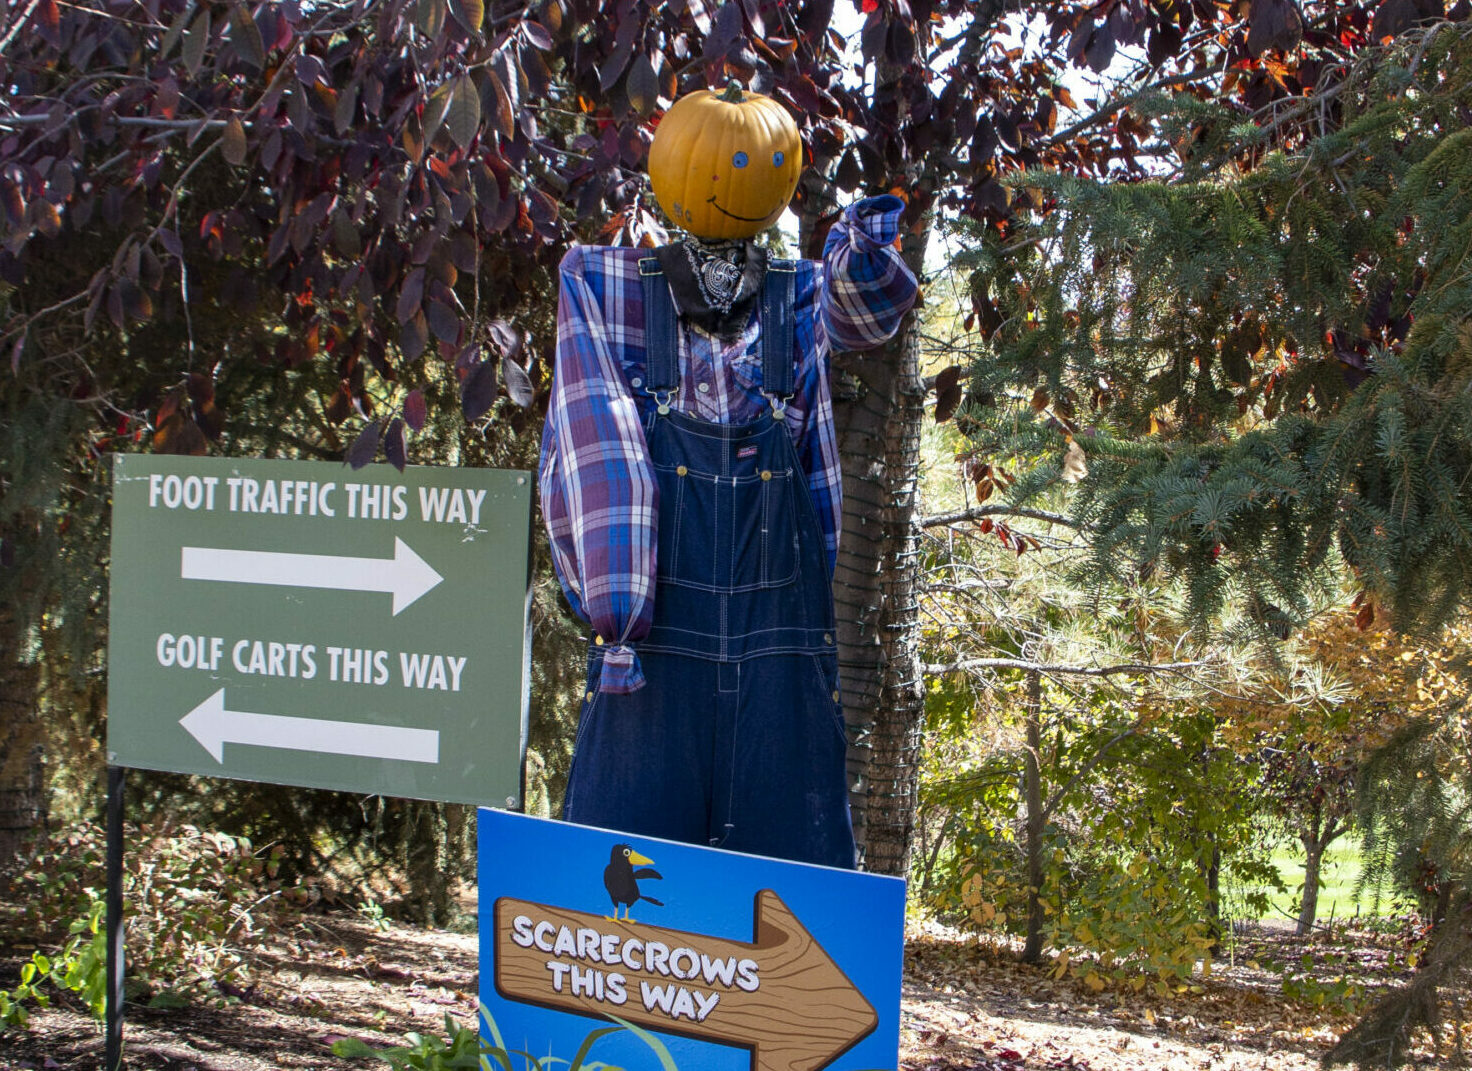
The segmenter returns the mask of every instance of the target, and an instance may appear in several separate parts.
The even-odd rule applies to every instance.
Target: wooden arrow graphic
[[[742,942],[634,923],[508,898],[495,903],[495,984],[503,998],[596,1017],[611,1015],[663,1032],[752,1050],[751,1071],[819,1071],[878,1027],[875,1009],[774,891],[762,889],[754,900],[754,942]]]

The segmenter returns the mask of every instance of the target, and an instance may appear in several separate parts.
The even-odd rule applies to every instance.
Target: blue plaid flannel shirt
[[[637,263],[648,250],[610,247],[574,247],[562,260],[554,385],[542,443],[539,487],[557,575],[571,604],[607,645],[598,689],[622,694],[644,684],[635,648],[651,624],[655,586],[657,491],[642,427],[653,401],[645,389],[643,301]],[[917,282],[892,246],[904,202],[886,195],[861,201],[845,209],[827,237],[823,262],[799,261],[795,291],[797,372],[795,394],[786,407],[786,421],[823,529],[830,573],[835,563],[842,515],[840,461],[836,446],[828,378],[830,350],[868,349],[890,338],[916,298]],[[740,338],[726,343],[686,323],[679,333],[680,388],[672,407],[698,418],[720,423],[751,422],[769,409],[761,387],[757,313]]]

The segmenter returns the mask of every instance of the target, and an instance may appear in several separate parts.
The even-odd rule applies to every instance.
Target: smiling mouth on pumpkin
[[[719,205],[714,194],[706,202],[712,205],[719,211],[731,218],[745,222],[761,222],[767,219],[770,215],[770,213],[761,217],[744,217],[731,212]]]

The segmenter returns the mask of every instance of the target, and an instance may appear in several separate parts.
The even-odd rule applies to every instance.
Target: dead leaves
[[[1346,1021],[1340,1014],[1283,997],[1280,975],[1261,966],[1270,961],[1298,963],[1305,946],[1315,953],[1312,972],[1327,976],[1344,969],[1341,958],[1354,954],[1360,974],[1381,986],[1392,980],[1385,950],[1360,941],[1336,946],[1338,959],[1279,930],[1254,931],[1240,938],[1235,959],[1216,961],[1209,977],[1180,994],[1130,993],[1116,988],[1094,994],[1083,977],[1053,978],[1049,965],[1031,968],[1015,961],[1019,942],[979,940],[932,920],[919,920],[907,932],[901,1071],[1198,1071],[1258,1071],[1265,1051],[1274,1050],[1274,1071],[1312,1071]]]
[[[1070,437],[1063,459],[1060,479],[1066,483],[1077,483],[1087,477],[1089,472],[1084,453],[1078,442]]]

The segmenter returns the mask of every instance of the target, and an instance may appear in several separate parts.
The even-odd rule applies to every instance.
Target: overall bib
[[[674,411],[669,403],[679,384],[676,311],[658,259],[639,261],[645,308],[647,379],[645,434],[659,492],[656,594],[651,632],[636,645],[647,684],[631,695],[597,693],[603,640],[596,637],[589,651],[588,679],[563,814],[569,820],[631,833],[852,869],[855,856],[845,770],[847,739],[839,699],[832,598],[822,530],[783,416],[794,386],[793,268],[790,262],[770,261],[763,286],[759,341],[763,389],[773,408],[751,424],[717,424]]]

